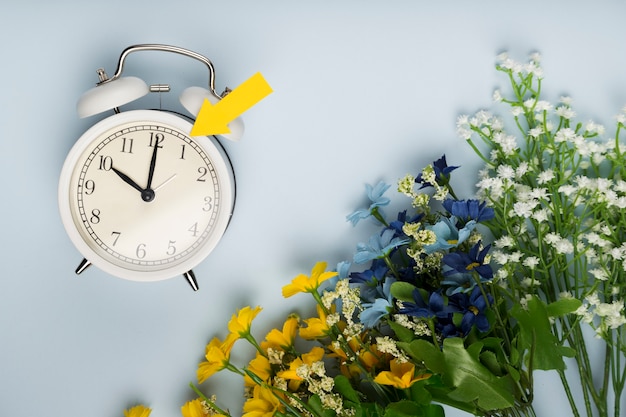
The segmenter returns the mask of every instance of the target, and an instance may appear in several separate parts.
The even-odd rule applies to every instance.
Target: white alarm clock
[[[206,98],[216,104],[227,92],[219,94],[215,91],[215,73],[212,63],[207,58],[192,51],[168,45],[149,44],[132,46],[122,51],[115,74],[109,79],[102,69],[98,70],[100,82],[80,98],[76,108],[81,118],[112,110],[111,115],[93,125],[77,141],[70,151],[61,170],[58,194],[61,219],[69,237],[84,258],[76,270],[77,275],[91,264],[112,275],[134,281],[156,281],[183,275],[196,291],[198,285],[192,270],[212,252],[224,234],[231,218],[235,202],[235,178],[229,158],[218,139],[213,136],[190,137],[193,121]],[[191,117],[164,110],[138,110],[120,111],[120,107],[153,91],[169,90],[167,85],[148,86],[143,80],[130,76],[122,77],[124,62],[128,55],[138,51],[156,51],[177,53],[200,61],[207,66],[209,73],[208,89],[194,86],[183,91],[179,99]],[[239,117],[229,124],[230,132],[224,138],[238,140],[243,133],[243,122]]]

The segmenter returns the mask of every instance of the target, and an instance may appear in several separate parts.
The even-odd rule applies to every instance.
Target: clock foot
[[[91,266],[91,262],[89,260],[85,259],[83,259],[78,266],[75,271],[75,272],[77,275],[82,273],[84,271],[90,266]]]
[[[195,276],[194,272],[190,269],[189,271],[183,274],[183,275],[188,282],[191,286],[194,291],[198,291],[199,289]]]

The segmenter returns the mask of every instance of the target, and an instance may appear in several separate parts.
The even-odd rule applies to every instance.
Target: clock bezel
[[[214,250],[226,231],[234,210],[236,190],[234,171],[227,153],[217,138],[204,136],[190,136],[192,123],[173,112],[162,110],[131,110],[116,114],[99,121],[82,134],[66,157],[59,180],[58,197],[59,210],[64,227],[71,241],[84,258],[103,271],[117,277],[129,280],[146,282],[164,280],[185,274],[199,264]],[[74,219],[71,203],[71,183],[74,172],[82,168],[77,165],[83,154],[95,140],[101,140],[102,135],[111,130],[130,123],[139,124],[161,123],[192,138],[205,152],[217,172],[222,202],[218,209],[217,217],[212,231],[201,245],[183,260],[173,265],[166,264],[161,268],[150,267],[142,270],[140,266],[129,269],[113,263],[99,255],[85,240],[79,229],[80,219]]]

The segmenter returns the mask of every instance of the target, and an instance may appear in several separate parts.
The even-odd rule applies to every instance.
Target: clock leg
[[[91,262],[89,260],[85,259],[83,259],[78,266],[75,271],[76,274],[80,274],[84,271],[90,266],[91,266]]]
[[[183,274],[183,275],[188,282],[191,286],[194,291],[198,291],[199,289],[195,276],[194,271],[190,270]]]

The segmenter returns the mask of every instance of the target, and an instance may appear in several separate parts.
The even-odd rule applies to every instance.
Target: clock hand
[[[130,185],[137,190],[141,192],[145,190],[141,187],[129,177],[129,176],[118,170],[114,167],[110,168],[125,182]]]
[[[156,192],[161,188],[171,181],[175,178],[177,174],[173,174],[172,176],[168,178],[168,179],[158,186],[153,189],[154,192]]]
[[[151,186],[153,178],[156,163],[157,151],[159,147],[158,142],[159,141],[155,141],[154,148],[152,155],[150,164],[149,169],[147,184],[145,190],[151,190]]]

